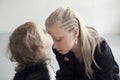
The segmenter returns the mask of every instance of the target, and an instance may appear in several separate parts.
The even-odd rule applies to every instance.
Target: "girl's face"
[[[63,27],[59,25],[51,25],[53,26],[48,26],[46,29],[48,32],[52,37],[54,42],[53,47],[55,49],[60,53],[63,54],[67,54],[72,48],[74,46],[75,40],[74,36],[73,31],[69,32],[65,31]]]
[[[47,33],[48,32],[40,28],[39,31],[40,29],[39,33],[40,31],[40,36],[42,41],[45,48],[52,48],[53,42],[53,41],[52,37]]]

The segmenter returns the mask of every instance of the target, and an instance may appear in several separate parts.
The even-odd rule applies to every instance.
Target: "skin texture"
[[[53,25],[46,28],[46,29],[48,32],[52,37],[54,42],[53,47],[55,49],[62,54],[67,54],[70,50],[74,49],[75,43],[76,37],[77,39],[78,34],[75,34],[79,32],[76,32],[76,29],[73,29],[73,30],[69,32],[64,29],[61,24],[55,24],[57,25]]]

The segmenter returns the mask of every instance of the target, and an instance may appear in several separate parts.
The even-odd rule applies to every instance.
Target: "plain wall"
[[[70,7],[75,9],[83,18],[87,24],[92,26],[96,28],[100,33],[107,33],[120,34],[120,8],[119,10],[120,4],[120,0],[49,0],[51,1],[47,0],[0,0],[0,32],[10,32],[14,30],[17,26],[27,21],[33,21],[37,22],[40,26],[44,28],[45,25],[44,24],[45,20],[50,13],[54,10],[59,7]]]

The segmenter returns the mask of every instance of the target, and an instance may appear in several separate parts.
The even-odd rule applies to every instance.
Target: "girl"
[[[13,80],[55,80],[55,75],[53,69],[50,64],[50,60],[48,56],[48,52],[47,49],[51,47],[52,47],[53,41],[51,37],[47,32],[40,28],[33,22],[27,22],[21,25],[13,31],[12,35],[10,36],[9,43],[9,48],[11,56],[10,55],[10,60],[16,62],[17,64],[16,68],[15,69],[16,73]]]
[[[50,14],[46,20],[46,28],[48,32],[52,37],[54,41],[53,50],[55,54],[60,67],[60,70],[58,71],[58,75],[57,75],[60,80],[118,80],[119,68],[114,58],[111,50],[107,42],[103,38],[99,36],[96,30],[91,27],[86,26],[81,18],[76,11],[70,8],[58,8]]]

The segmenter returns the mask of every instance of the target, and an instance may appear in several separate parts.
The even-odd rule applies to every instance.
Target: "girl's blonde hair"
[[[45,49],[43,45],[43,41],[42,43],[41,38],[39,32],[38,32],[36,24],[33,22],[27,22],[21,25],[17,28],[14,31],[11,35],[9,39],[9,43],[8,47],[10,51],[10,60],[18,63],[18,67],[17,65],[16,70],[17,72],[23,70],[26,66],[30,64],[38,61],[39,60],[44,60],[48,62],[49,62],[49,59],[47,55],[46,54]]]
[[[93,29],[88,27],[88,29],[82,19],[75,10],[74,10],[70,8],[59,8],[57,9],[52,13],[51,12],[50,16],[47,17],[49,18],[47,18],[45,23],[46,27],[56,24],[61,23],[63,25],[64,29],[68,31],[68,32],[72,30],[75,27],[79,27],[79,35],[78,40],[80,47],[80,48],[82,55],[82,60],[84,61],[85,67],[85,71],[88,77],[91,78],[94,71],[92,70],[91,66],[93,62],[95,63],[98,68],[100,67],[96,64],[94,57],[94,53],[98,40],[97,32]],[[80,56],[79,60],[80,62],[81,58]]]

